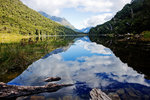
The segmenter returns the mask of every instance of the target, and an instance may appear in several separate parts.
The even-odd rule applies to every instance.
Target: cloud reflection
[[[53,54],[48,57],[44,59],[41,59],[35,62],[26,70],[19,76],[15,79],[8,83],[8,84],[29,85],[41,85],[45,84],[43,81],[44,78],[49,77],[53,77],[57,76],[62,77],[62,79],[59,83],[68,83],[85,82],[90,88],[101,87],[106,87],[111,84],[116,82],[127,83],[136,83],[147,86],[150,86],[150,83],[144,79],[144,75],[138,73],[126,64],[122,62],[119,58],[116,57],[110,49],[103,46],[104,45],[99,45],[95,43],[85,41],[84,39],[88,40],[87,36],[86,38],[78,40],[67,50],[64,52],[56,54]],[[73,55],[79,55],[74,57],[73,59],[71,55],[73,52]],[[64,57],[68,56],[66,57],[71,59],[69,60],[65,60],[66,58]],[[104,55],[99,55],[102,54]]]

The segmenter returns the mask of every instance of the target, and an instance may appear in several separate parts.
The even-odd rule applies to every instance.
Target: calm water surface
[[[78,38],[74,40],[74,43],[64,48],[60,48],[53,51],[49,53],[29,66],[24,72],[14,79],[12,81],[8,82],[8,84],[19,85],[27,85],[25,86],[33,85],[31,86],[39,85],[43,85],[47,83],[42,80],[48,77],[55,77],[57,76],[62,78],[62,80],[55,83],[66,83],[68,84],[73,83],[75,85],[68,87],[64,88],[54,93],[43,93],[35,95],[34,96],[41,96],[47,99],[53,98],[55,100],[59,99],[65,100],[63,99],[67,98],[75,100],[88,100],[89,98],[89,91],[93,88],[99,88],[101,89],[110,96],[117,95],[120,99],[127,100],[141,100],[139,99],[149,100],[150,98],[150,80],[145,79],[143,74],[138,73],[137,71],[133,70],[133,68],[128,66],[128,64],[124,63],[117,57],[115,55],[110,49],[100,44],[95,43],[90,41],[89,37],[81,37],[83,38]],[[30,98],[33,96],[27,96],[29,97],[20,97],[25,100]]]

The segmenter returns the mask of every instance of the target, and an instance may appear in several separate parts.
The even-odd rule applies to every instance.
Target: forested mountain
[[[118,12],[117,13],[111,20],[101,25],[96,26],[96,27],[91,29],[89,33],[90,34],[124,34],[128,33],[139,34],[144,31],[149,31],[150,29],[150,24],[149,26],[150,20],[150,0],[131,0],[133,1],[130,4],[126,4],[122,10]]]
[[[51,16],[46,13],[42,11],[39,11],[39,13],[48,18],[60,24],[65,26],[66,27],[74,30],[76,28],[72,25],[64,18],[59,17],[55,16]]]
[[[45,34],[49,35],[64,34],[75,34],[75,32],[74,31],[63,26],[47,18],[46,18],[39,13],[31,9],[26,6],[19,0],[0,0],[0,34],[9,33],[21,34],[26,35],[28,34],[33,35]]]

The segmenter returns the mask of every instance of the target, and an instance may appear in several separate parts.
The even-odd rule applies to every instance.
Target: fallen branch
[[[60,89],[64,87],[71,86],[74,84],[64,84],[48,83],[47,85],[41,86],[23,86],[9,85],[5,84],[7,83],[0,82],[0,98],[13,98],[22,96],[26,96],[28,95],[41,93],[46,92],[55,92]],[[53,77],[52,79],[54,79]]]
[[[49,77],[44,80],[46,82],[58,81],[62,79],[59,77]]]

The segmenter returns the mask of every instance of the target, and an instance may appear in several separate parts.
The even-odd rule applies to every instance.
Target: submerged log
[[[64,87],[71,86],[74,84],[63,84],[49,83],[43,86],[23,86],[9,85],[5,84],[7,83],[0,82],[0,99],[3,98],[1,99],[7,98],[5,99],[9,98],[13,98],[17,97],[30,95],[35,94],[46,92],[55,92],[60,89]]]
[[[46,82],[58,81],[62,79],[59,77],[49,77],[44,80]]]
[[[91,99],[89,100],[113,100],[110,98],[103,92],[99,89],[95,89],[97,88],[93,89],[92,88],[92,92],[91,90],[90,93]]]

